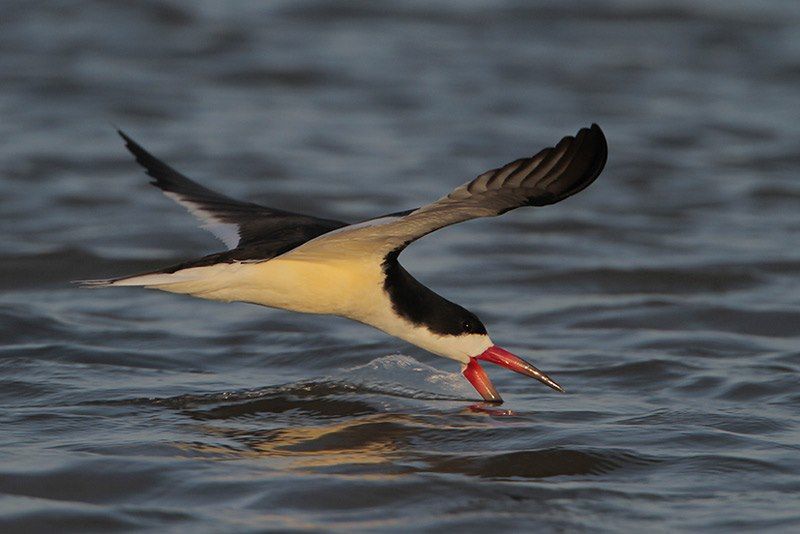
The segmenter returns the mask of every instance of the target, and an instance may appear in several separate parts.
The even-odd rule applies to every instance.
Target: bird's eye
[[[470,331],[472,328],[472,323],[468,320],[464,320],[462,323],[463,330],[466,331]]]

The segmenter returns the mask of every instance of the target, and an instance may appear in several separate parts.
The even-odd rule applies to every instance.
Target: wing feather
[[[224,242],[229,250],[274,241],[298,244],[347,224],[342,222],[303,215],[234,199],[207,188],[190,179],[154,156],[123,132],[118,130],[119,135],[124,139],[126,147],[152,178],[151,184],[159,188],[165,195],[184,207],[202,222],[202,227],[208,230]]]
[[[399,252],[413,241],[438,229],[474,218],[496,216],[523,206],[544,206],[558,202],[582,190],[591,184],[603,170],[607,157],[607,141],[599,125],[593,124],[588,128],[583,128],[574,136],[566,136],[553,147],[546,148],[529,158],[518,159],[497,169],[486,172],[434,202],[398,216],[385,216],[361,223],[343,227],[318,237],[288,252],[287,255],[302,256],[372,255],[383,257],[392,252]]]

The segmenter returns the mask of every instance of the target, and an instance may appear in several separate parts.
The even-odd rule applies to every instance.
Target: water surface
[[[3,531],[260,531],[265,529],[562,531],[795,530],[800,527],[800,291],[800,106],[800,5],[796,1],[403,3],[392,7],[343,2],[114,3],[79,0],[67,2],[5,2],[0,23],[0,523]],[[116,124],[181,170],[212,188],[271,206],[352,220],[417,206],[492,167],[531,153],[594,121],[603,126],[611,149],[606,171],[590,189],[558,205],[447,228],[415,244],[400,259],[420,280],[480,315],[496,342],[531,360],[566,387],[566,396],[498,368],[487,369],[507,402],[500,407],[481,404],[453,364],[353,322],[132,289],[86,291],[68,282],[146,270],[220,250],[220,245],[152,187],[113,132]]]

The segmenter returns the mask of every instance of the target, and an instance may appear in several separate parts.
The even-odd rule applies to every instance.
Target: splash
[[[475,393],[459,372],[448,373],[419,361],[412,357],[400,353],[377,358],[365,364],[343,369],[340,376],[330,378],[354,385],[360,389],[383,392],[416,398],[442,398],[463,400],[473,398]]]

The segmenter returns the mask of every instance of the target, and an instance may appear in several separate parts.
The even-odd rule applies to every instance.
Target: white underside
[[[384,275],[379,261],[343,259],[296,257],[289,254],[263,262],[227,263],[181,270],[171,274],[151,274],[119,280],[111,284],[115,286],[140,286],[212,300],[245,302],[305,313],[338,315],[367,324],[438,355],[466,363],[470,357],[481,353],[492,344],[486,335],[443,336],[432,333],[426,328],[415,325],[396,314],[383,287]]]

